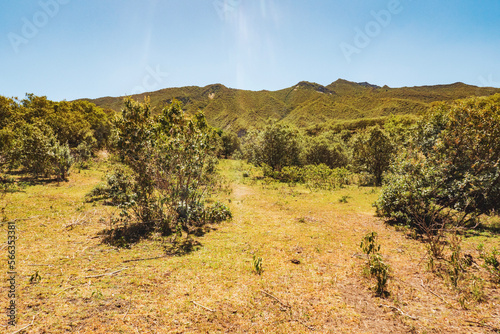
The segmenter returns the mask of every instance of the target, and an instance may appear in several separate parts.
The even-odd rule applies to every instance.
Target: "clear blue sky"
[[[20,1],[2,1],[0,8],[0,95],[22,98],[28,92],[55,100],[117,96],[169,87],[221,83],[229,87],[253,90],[275,90],[285,88],[304,80],[327,85],[339,78],[358,82],[362,81],[394,87],[453,83],[459,81],[474,85],[500,87],[500,1],[496,0],[185,0],[24,0]]]

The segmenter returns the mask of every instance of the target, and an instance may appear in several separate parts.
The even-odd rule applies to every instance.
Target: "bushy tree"
[[[185,115],[180,102],[176,101],[163,109],[159,118],[152,118],[149,101],[141,103],[126,98],[122,118],[117,122],[118,136],[116,149],[123,162],[130,167],[134,178],[132,196],[133,200],[130,206],[138,220],[146,226],[146,231],[156,228],[167,234],[174,232],[180,234],[183,230],[189,233],[193,227],[201,224],[202,217],[205,213],[204,198],[209,191],[215,169],[216,138],[215,133],[208,125],[201,111],[190,118]]]
[[[221,143],[220,155],[226,157],[224,158],[228,158],[231,157],[233,153],[239,150],[240,150],[240,142],[239,138],[236,133],[235,133],[231,131],[223,131],[220,137],[220,145]]]
[[[305,146],[303,154],[303,164],[313,164],[315,165],[324,164],[331,168],[338,168],[347,166],[348,160],[347,154],[344,145],[338,141],[334,141],[330,140],[324,136],[314,137],[308,140]]]
[[[379,126],[375,126],[360,132],[351,138],[350,144],[352,149],[352,163],[357,171],[364,171],[369,173],[374,176],[376,186],[381,185],[383,173],[388,169],[394,149],[393,145],[389,138]]]
[[[468,99],[449,104],[443,103],[434,107],[429,114],[418,124],[407,150],[401,153],[391,166],[391,174],[387,177],[381,196],[376,204],[380,215],[394,219],[398,222],[415,226],[416,222],[425,227],[430,224],[441,226],[452,223],[456,226],[470,226],[475,224],[479,215],[500,210],[500,94],[491,97]]]
[[[287,166],[300,165],[300,160],[301,150],[299,132],[287,124],[279,123],[269,123],[264,129],[253,136],[249,133],[245,150],[249,161],[257,165],[265,164],[269,166],[274,170],[280,171],[283,167]]]

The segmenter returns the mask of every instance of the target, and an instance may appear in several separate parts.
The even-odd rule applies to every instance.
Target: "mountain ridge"
[[[152,106],[159,109],[174,99],[180,100],[184,105],[185,111],[191,114],[199,110],[203,110],[210,124],[221,129],[230,129],[237,132],[263,126],[269,118],[286,121],[300,127],[306,127],[330,121],[341,121],[358,119],[386,117],[390,115],[417,114],[424,112],[435,102],[448,101],[475,96],[486,96],[500,93],[500,88],[471,86],[460,82],[450,84],[392,88],[386,85],[382,87],[365,82],[358,83],[339,79],[325,86],[312,82],[302,81],[290,87],[274,91],[264,90],[254,91],[229,88],[220,83],[212,84],[203,87],[191,86],[166,88],[155,91],[132,95],[134,99],[141,101],[146,97],[150,98]],[[120,111],[123,105],[123,97],[107,97],[93,99],[81,99],[92,102],[101,107]]]

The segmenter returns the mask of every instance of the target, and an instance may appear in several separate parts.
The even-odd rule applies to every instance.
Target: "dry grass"
[[[219,198],[229,204],[233,212],[233,220],[214,227],[213,231],[198,239],[203,244],[199,250],[183,257],[171,257],[129,262],[128,260],[162,256],[161,240],[142,241],[128,249],[117,249],[101,243],[98,233],[107,227],[106,218],[113,214],[114,208],[83,203],[83,196],[100,180],[103,171],[95,169],[72,174],[68,183],[28,187],[25,191],[8,195],[6,213],[9,218],[32,218],[18,223],[18,326],[7,331],[14,331],[34,321],[27,331],[31,333],[227,333],[307,333],[313,331],[320,333],[492,333],[500,328],[500,294],[497,287],[485,280],[486,302],[468,302],[466,311],[459,305],[457,293],[446,281],[426,270],[425,246],[388,226],[375,217],[371,204],[377,197],[378,189],[352,187],[332,192],[323,191],[311,193],[304,188],[273,183],[266,185],[241,176],[244,170],[255,176],[259,171],[240,162],[223,160],[220,172],[232,182],[233,192],[229,195],[221,194]],[[362,272],[365,261],[360,254],[359,244],[363,235],[372,231],[378,232],[383,258],[393,267],[389,288],[391,295],[386,299],[375,298],[370,288],[373,284]],[[499,237],[480,235],[464,240],[464,248],[477,259],[476,245],[480,240],[488,248],[498,245]],[[252,267],[253,254],[263,259],[263,275],[255,274]],[[31,284],[29,279],[37,270],[42,279],[39,283]],[[0,305],[7,305],[7,296],[2,287]],[[7,272],[6,263],[1,261],[0,272]],[[339,203],[341,196],[350,196],[347,203]],[[1,227],[2,241],[6,236],[5,225]],[[477,275],[485,274],[477,268]]]

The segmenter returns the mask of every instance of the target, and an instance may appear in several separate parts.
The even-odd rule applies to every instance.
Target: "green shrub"
[[[392,164],[390,174],[386,176],[381,195],[376,204],[378,214],[391,219],[398,223],[415,227],[415,217],[421,217],[420,221],[428,220],[429,213],[443,228],[446,224],[458,227],[477,227],[478,216],[500,210],[500,94],[486,98],[477,98],[460,101],[450,104],[442,104],[435,106],[427,117],[417,124],[407,149],[399,154]]]

